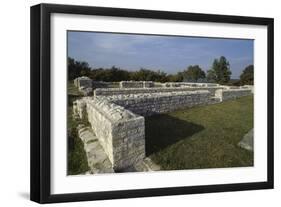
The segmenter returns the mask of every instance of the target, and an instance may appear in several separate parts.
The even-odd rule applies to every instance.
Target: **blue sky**
[[[253,64],[253,54],[254,40],[211,38],[181,37],[175,36],[140,35],[130,34],[103,33],[91,32],[80,32],[68,31],[68,56],[80,61],[87,61],[91,67],[96,68],[102,67],[108,68],[114,65],[120,68],[133,71],[141,68],[145,68],[153,70],[160,70],[172,75],[177,72],[185,69],[190,65],[199,65],[205,72],[211,68],[213,60],[221,56],[225,56],[229,62],[232,73],[232,78],[238,78],[243,70],[248,65]]]

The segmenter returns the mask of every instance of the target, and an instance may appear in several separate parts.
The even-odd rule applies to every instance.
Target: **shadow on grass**
[[[149,117],[145,117],[145,133],[146,157],[161,150],[185,138],[190,137],[194,134],[204,129],[203,125],[200,125],[185,121],[174,117],[167,114],[156,115]]]

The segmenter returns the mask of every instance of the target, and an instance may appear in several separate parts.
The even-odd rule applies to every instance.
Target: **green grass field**
[[[146,153],[152,160],[161,166],[163,170],[194,169],[209,168],[253,166],[253,153],[238,147],[237,144],[250,129],[253,128],[253,96],[249,96],[218,104],[196,107],[177,111],[166,114],[152,116],[145,119],[146,135]]]

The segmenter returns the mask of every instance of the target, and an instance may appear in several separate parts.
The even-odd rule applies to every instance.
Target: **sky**
[[[75,60],[88,62],[92,68],[109,68],[114,66],[131,71],[139,70],[140,68],[144,68],[152,70],[160,70],[170,74],[174,74],[185,69],[190,65],[199,65],[205,71],[210,69],[215,58],[223,56],[229,61],[232,74],[231,78],[237,79],[245,67],[253,63],[253,53],[254,41],[245,39],[228,39],[200,37],[174,36],[147,35],[92,32],[84,32],[68,31],[68,57],[74,58]]]

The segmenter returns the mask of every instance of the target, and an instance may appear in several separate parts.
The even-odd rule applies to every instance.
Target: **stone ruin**
[[[253,93],[253,86],[234,87],[224,86],[216,84],[211,84],[177,83],[179,86],[170,85],[166,87],[143,87],[145,85],[142,82],[142,87],[136,87],[141,85],[139,81],[134,84],[133,81],[122,81],[119,88],[98,88],[94,90],[94,95],[89,97],[85,97],[75,101],[73,107],[73,111],[76,116],[82,119],[86,118],[98,141],[111,164],[111,170],[102,172],[112,172],[125,171],[132,169],[143,171],[160,169],[160,167],[152,163],[145,156],[145,117],[155,114],[170,112],[176,110],[195,106],[219,103],[223,101],[237,98],[243,96],[247,96]],[[133,88],[128,87],[133,85]]]
[[[193,87],[213,87],[220,86],[219,84],[213,83],[197,83],[181,82],[165,82],[167,83],[163,83],[162,86],[165,87],[180,87],[184,86]]]
[[[152,81],[121,81],[120,84],[120,88],[147,88],[154,87],[154,82]]]
[[[79,78],[74,79],[74,84],[78,89],[81,92],[86,96],[90,95],[92,93],[93,89],[92,90],[93,85],[93,81],[89,77],[83,76],[81,77],[77,77]]]

